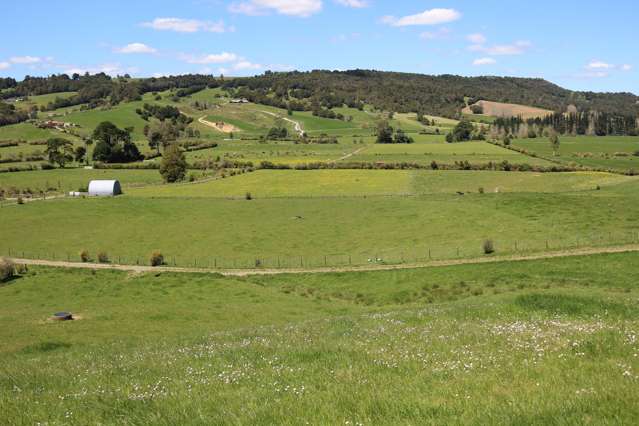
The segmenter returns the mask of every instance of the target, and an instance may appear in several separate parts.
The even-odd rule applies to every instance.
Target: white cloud
[[[483,34],[479,33],[475,33],[467,36],[467,40],[474,44],[475,45],[482,45],[486,43],[487,39]]]
[[[279,14],[292,16],[307,17],[312,15],[321,11],[323,5],[321,0],[251,0],[243,2],[230,4],[229,10],[234,13],[238,13],[250,15],[260,15],[270,11],[274,11]]]
[[[0,70],[5,70],[11,67],[11,64],[8,62],[0,62]]]
[[[451,31],[450,29],[446,28],[442,28],[438,30],[433,32],[427,31],[428,32],[423,32],[420,34],[420,38],[427,40],[441,39],[446,38],[450,35]]]
[[[34,64],[42,62],[42,58],[38,57],[28,56],[21,56],[17,57],[12,57],[8,60],[12,63],[17,64]]]
[[[142,43],[132,43],[127,45],[120,48],[116,48],[115,51],[119,53],[128,54],[150,54],[158,52],[156,49]]]
[[[169,17],[167,18],[157,18],[150,22],[145,22],[140,25],[162,31],[170,31],[186,33],[207,32],[218,33],[233,32],[235,27],[227,27],[223,21],[214,22],[191,19],[186,19]]]
[[[218,54],[208,54],[195,57],[188,55],[182,55],[182,59],[189,63],[196,64],[219,64],[235,62],[241,59],[236,54],[227,52],[223,52]]]
[[[476,66],[491,65],[496,64],[496,60],[493,58],[487,57],[483,57],[485,58],[480,58],[473,61],[473,65]]]
[[[633,66],[629,64],[625,64],[621,66],[621,70],[624,71],[631,71],[633,68]]]
[[[586,69],[593,70],[600,70],[611,69],[615,68],[615,66],[611,64],[603,62],[603,61],[594,60],[590,62],[590,63],[586,65]]]
[[[483,44],[476,44],[469,46],[469,50],[477,52],[482,52],[489,55],[494,56],[507,56],[522,55],[532,47],[532,43],[528,41],[518,41],[512,44],[488,46],[484,46]]]
[[[240,61],[233,65],[233,69],[238,70],[256,70],[261,69],[264,67],[260,64],[255,64],[248,61]]]
[[[70,75],[77,73],[78,74],[83,74],[87,73],[91,74],[104,73],[113,76],[123,74],[127,72],[127,70],[125,70],[118,64],[112,64],[108,63],[95,66],[86,67],[70,66],[65,67],[64,73]]]
[[[335,0],[335,2],[343,6],[354,8],[363,8],[368,7],[368,2],[364,0]]]
[[[461,18],[461,13],[454,9],[450,9],[434,8],[436,9],[427,10],[418,14],[406,16],[399,18],[392,16],[386,16],[382,18],[382,22],[395,27],[426,25],[436,25],[455,21]]]

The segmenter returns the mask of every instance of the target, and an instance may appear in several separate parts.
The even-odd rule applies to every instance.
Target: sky
[[[587,1],[583,0],[544,0],[507,2],[494,0],[455,1],[357,0],[174,0],[135,1],[33,0],[27,3],[9,0],[4,4],[0,40],[0,75],[21,79],[26,75],[38,75],[106,72],[111,75],[129,74],[138,77],[199,73],[241,76],[260,74],[267,70],[277,71],[322,69],[339,70],[359,68],[427,74],[485,75],[539,77],[573,90],[639,93],[638,0]]]

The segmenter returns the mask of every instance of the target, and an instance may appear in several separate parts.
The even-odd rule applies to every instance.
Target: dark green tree
[[[73,161],[73,146],[72,142],[63,138],[52,138],[47,141],[47,145],[46,152],[48,159],[49,163],[54,164],[58,164],[60,168],[64,168],[65,164],[69,162]]]
[[[187,166],[187,163],[183,153],[180,149],[178,145],[174,143],[169,145],[164,151],[159,171],[165,182],[170,183],[181,181],[185,178]]]

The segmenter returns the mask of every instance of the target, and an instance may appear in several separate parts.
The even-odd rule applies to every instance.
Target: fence
[[[175,255],[163,251],[165,265],[188,268],[217,269],[297,269],[360,266],[380,264],[394,265],[427,263],[433,261],[441,261],[482,257],[486,256],[483,249],[484,240],[469,240],[462,243],[436,247],[413,247],[404,249],[374,250],[350,254],[339,253],[322,255],[276,256],[254,256],[232,257],[213,256],[191,257]],[[495,255],[506,255],[529,254],[582,248],[626,245],[639,243],[639,231],[587,233],[571,238],[537,239],[536,240],[492,239]],[[10,248],[0,251],[5,256],[17,258],[75,262],[81,262],[79,250],[74,254],[67,252],[50,250],[32,251],[25,251],[14,248]],[[124,265],[150,265],[150,250],[148,255],[142,256],[120,255],[109,253],[109,262]],[[97,258],[97,249],[92,255]]]

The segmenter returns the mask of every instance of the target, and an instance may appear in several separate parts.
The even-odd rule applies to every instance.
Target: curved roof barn
[[[88,194],[91,196],[114,196],[122,194],[121,186],[118,180],[94,180],[89,183],[88,190]]]

